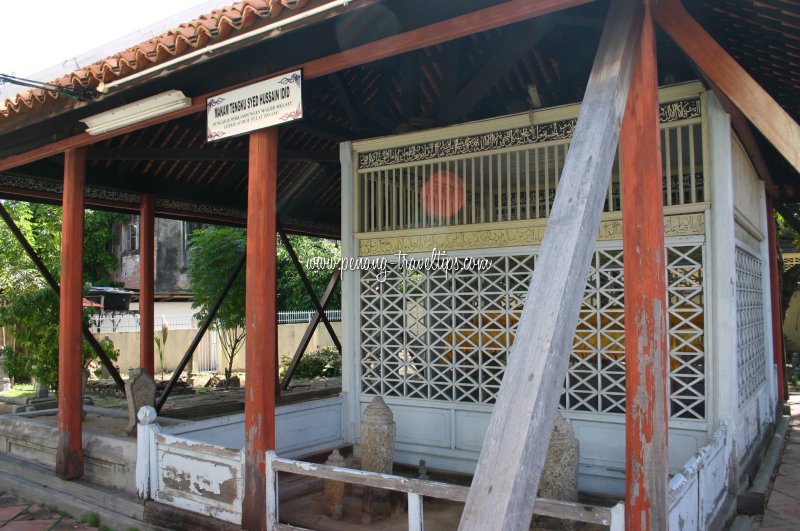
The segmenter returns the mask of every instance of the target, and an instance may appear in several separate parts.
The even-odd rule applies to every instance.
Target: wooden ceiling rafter
[[[543,0],[536,2],[525,0],[508,0],[508,1],[375,41],[288,68],[284,71],[303,68],[305,79],[313,79],[354,67],[462,37],[476,32],[480,32],[591,2],[593,0]],[[276,71],[229,87],[193,97],[189,107],[96,136],[83,133],[22,153],[0,159],[0,171],[6,171],[34,161],[61,153],[67,150],[90,145],[111,138],[205,111],[207,98],[275,75]]]
[[[800,126],[750,74],[720,45],[706,31],[685,9],[680,0],[655,0],[653,4],[653,17],[659,25],[699,68],[704,74],[742,113],[784,157],[796,171],[800,172]]]

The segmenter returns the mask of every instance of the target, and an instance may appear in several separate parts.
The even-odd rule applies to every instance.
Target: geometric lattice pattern
[[[738,246],[736,252],[736,274],[737,356],[738,376],[739,406],[748,399],[759,389],[766,380],[764,318],[762,279],[762,261]]]
[[[494,403],[535,264],[535,254],[503,256],[486,255],[492,266],[482,271],[408,271],[391,264],[382,282],[376,270],[360,272],[361,328],[361,385],[363,394],[483,404]],[[561,404],[565,409],[609,413],[625,413],[624,295],[622,249],[602,249],[594,251]],[[703,245],[680,245],[667,247],[671,380],[671,413],[673,418],[702,419],[705,415],[705,389],[703,299]]]

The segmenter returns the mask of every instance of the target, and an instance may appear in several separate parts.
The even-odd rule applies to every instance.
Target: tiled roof
[[[285,7],[292,9],[302,9],[310,0],[244,0],[224,8],[215,10],[192,21],[181,25],[158,36],[97,62],[69,73],[50,82],[67,88],[82,87],[96,87],[102,82],[107,82],[127,76],[135,72],[164,62],[188,52],[224,40],[261,22],[278,18]],[[0,120],[23,113],[37,105],[60,98],[56,94],[39,89],[30,89],[6,100],[0,107]]]

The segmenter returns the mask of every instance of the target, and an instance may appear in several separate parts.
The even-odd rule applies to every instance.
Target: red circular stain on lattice
[[[447,171],[436,171],[424,183],[421,190],[421,203],[424,210],[434,218],[439,219],[446,219],[455,215],[464,207],[466,196],[462,179],[458,176]]]

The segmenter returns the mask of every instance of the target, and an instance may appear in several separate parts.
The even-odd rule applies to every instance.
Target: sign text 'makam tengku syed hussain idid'
[[[302,101],[302,70],[297,70],[219,95],[207,99],[207,140],[212,141],[230,137],[277,125],[302,118],[303,114]]]

